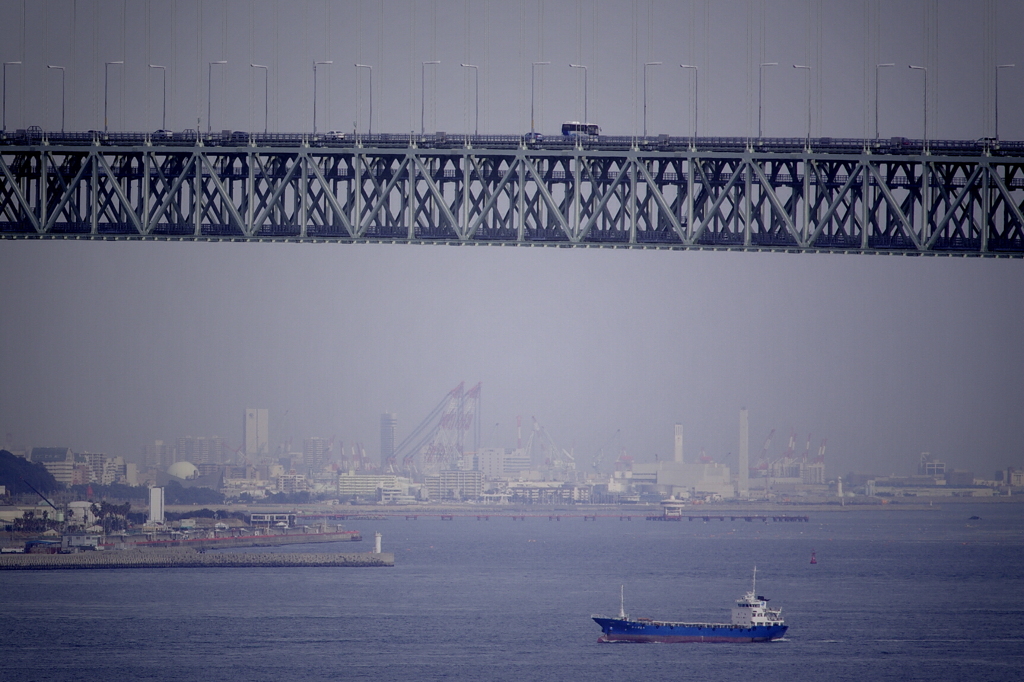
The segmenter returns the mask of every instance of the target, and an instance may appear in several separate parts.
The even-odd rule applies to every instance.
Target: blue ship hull
[[[763,625],[747,626],[727,624],[699,623],[682,623],[598,617],[592,618],[602,629],[603,634],[597,642],[629,642],[648,643],[653,642],[676,643],[689,642],[728,643],[764,642],[781,639],[789,627],[783,625]]]

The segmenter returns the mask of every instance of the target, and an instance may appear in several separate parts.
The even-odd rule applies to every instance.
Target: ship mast
[[[620,606],[619,619],[625,619],[626,615],[624,609],[624,586],[620,584]]]

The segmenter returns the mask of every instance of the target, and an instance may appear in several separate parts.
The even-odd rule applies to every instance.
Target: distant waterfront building
[[[963,487],[973,486],[975,483],[975,475],[973,471],[957,470],[946,472],[946,486]]]
[[[923,452],[920,457],[918,471],[918,475],[927,476],[944,476],[946,473],[946,467],[945,463],[938,460],[927,452]]]
[[[483,473],[479,471],[464,471],[442,470],[437,475],[424,477],[424,485],[431,500],[467,500],[479,498],[483,492]]]
[[[149,489],[149,515],[148,522],[152,524],[159,523],[164,523],[164,488],[160,487],[154,487]]]
[[[581,485],[557,481],[515,481],[508,484],[506,492],[511,502],[535,504],[558,504],[589,503],[592,499],[593,487],[589,485]]]
[[[175,456],[175,461],[187,461],[197,464],[220,464],[224,459],[225,446],[222,438],[216,437],[193,437],[189,436],[176,439]]]
[[[522,472],[529,471],[532,467],[532,461],[528,452],[523,448],[518,448],[510,451],[506,450],[503,460],[504,475],[521,475]]]
[[[269,448],[269,431],[268,427],[269,415],[269,409],[249,408],[245,410],[244,425],[244,450],[247,455],[254,456],[266,455]]]
[[[326,454],[329,448],[329,443],[325,438],[304,438],[303,445],[303,466],[308,471],[319,472],[324,468]]]
[[[76,460],[73,471],[72,485],[84,485],[89,484],[92,480],[92,473],[88,464]]]
[[[802,469],[802,483],[809,485],[825,485],[825,467],[823,459],[817,459],[805,465]]]
[[[675,424],[674,431],[674,461],[678,463],[684,463],[684,428],[682,424]]]
[[[277,477],[275,481],[278,492],[289,494],[308,490],[308,483],[306,477],[302,474],[291,472]]]
[[[110,485],[114,483],[128,485],[136,485],[137,473],[137,465],[134,463],[128,463],[120,456],[106,458],[103,467],[102,477],[99,482],[103,485]]]
[[[729,468],[721,464],[713,462],[679,463],[672,461],[662,461],[654,463],[633,464],[630,478],[634,484],[663,486],[673,494],[677,491],[688,492],[694,491],[718,495],[724,498],[735,496],[735,490]]]
[[[62,447],[55,448],[51,447],[33,447],[31,453],[31,461],[43,464],[57,482],[67,486],[72,484],[74,477],[75,458],[71,449]]]
[[[381,415],[380,422],[380,463],[383,468],[394,455],[397,435],[397,413],[386,412]]]
[[[531,469],[531,459],[524,449],[498,448],[482,448],[474,453],[467,453],[463,460],[462,470],[480,471],[486,479],[497,479],[509,476],[518,476]]]
[[[394,489],[398,484],[397,476],[388,474],[367,474],[343,473],[338,476],[337,489],[338,495],[344,497],[376,497],[378,488]]]
[[[91,473],[90,482],[94,482],[99,484],[106,485],[110,484],[105,479],[105,473],[107,458],[105,454],[99,453],[80,453],[85,459],[90,469]]]
[[[144,463],[148,467],[154,469],[164,469],[172,463],[173,452],[169,445],[160,440],[155,440],[152,444],[144,445],[142,454]]]
[[[186,461],[179,461],[172,465],[167,470],[168,475],[184,480],[192,480],[199,476],[198,468],[191,463]]]
[[[484,448],[472,455],[472,465],[471,469],[482,472],[485,478],[492,479],[505,477],[505,457],[513,451],[511,449],[497,448]]]

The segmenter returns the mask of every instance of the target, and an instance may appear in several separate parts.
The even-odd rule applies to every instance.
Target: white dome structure
[[[190,462],[184,461],[173,463],[167,470],[167,473],[172,476],[182,479],[192,479],[199,475],[198,468]]]

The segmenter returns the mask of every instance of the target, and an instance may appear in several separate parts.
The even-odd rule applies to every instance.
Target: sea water
[[[556,521],[542,511],[521,521],[491,514],[489,521],[466,516],[347,522],[367,539],[361,544],[298,546],[259,551],[366,551],[376,530],[396,557],[395,568],[193,569],[83,570],[0,573],[0,680],[227,680],[530,680],[1024,680],[1024,504],[1000,504],[950,504],[920,511],[878,510],[810,512],[809,523],[725,521],[649,522],[638,512],[628,521],[616,515],[589,520],[569,509]],[[790,628],[784,641],[756,644],[600,644],[592,613],[617,614],[621,584],[628,614],[670,620],[728,622],[733,601],[749,590],[755,564],[758,592],[779,608]]]

